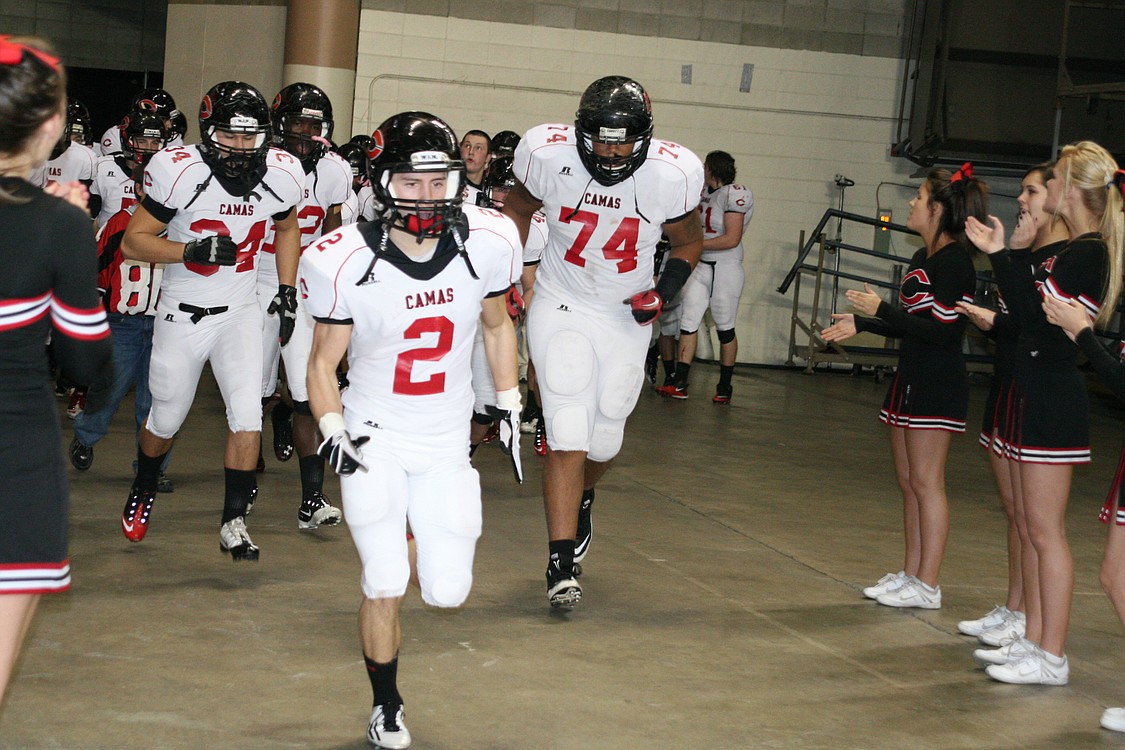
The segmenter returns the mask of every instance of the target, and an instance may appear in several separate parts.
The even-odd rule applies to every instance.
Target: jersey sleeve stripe
[[[79,309],[68,306],[53,296],[50,302],[52,322],[59,331],[72,338],[83,340],[99,340],[109,336],[110,332],[104,308],[98,307],[87,309]]]
[[[49,310],[51,294],[48,293],[40,297],[32,299],[19,299],[0,302],[0,331],[5,331],[27,326],[43,318]]]

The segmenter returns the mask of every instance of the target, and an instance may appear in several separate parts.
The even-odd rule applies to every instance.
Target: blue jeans
[[[151,395],[149,387],[149,368],[155,317],[147,315],[127,315],[109,312],[108,319],[113,339],[113,379],[90,385],[87,400],[97,411],[85,410],[75,419],[75,437],[86,446],[93,446],[107,434],[110,422],[132,386],[136,384],[135,407],[136,428],[138,433],[147,418],[151,405]]]

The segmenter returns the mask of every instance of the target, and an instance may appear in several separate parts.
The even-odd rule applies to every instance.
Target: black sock
[[[299,458],[299,462],[302,490],[302,499],[309,499],[314,493],[318,493],[322,490],[324,477],[324,460],[318,453],[313,455]]]
[[[403,703],[397,688],[397,672],[398,660],[397,656],[388,663],[377,663],[364,654],[364,659],[373,693],[373,705],[384,705],[388,703]]]
[[[246,510],[256,485],[255,470],[241,470],[225,468],[225,495],[222,519],[223,524],[237,517],[246,515]]]
[[[529,389],[526,401],[526,409],[533,413],[539,413],[540,408],[538,402],[536,392]]]
[[[720,365],[720,374],[719,385],[729,387],[731,384],[731,379],[734,370],[734,366]]]
[[[691,365],[687,363],[679,362],[676,369],[676,384],[682,386],[687,384]]]
[[[666,377],[674,377],[676,370],[676,360],[668,360],[664,359],[662,362]]]
[[[138,446],[137,453],[137,473],[133,484],[134,488],[144,492],[156,493],[161,467],[165,459],[167,452],[155,457],[147,456]]]
[[[575,538],[560,540],[553,540],[549,542],[550,566],[557,567],[559,571],[569,574],[573,571],[575,548]]]
[[[288,421],[294,412],[293,408],[282,399],[274,407],[271,413],[271,420],[274,425]]]

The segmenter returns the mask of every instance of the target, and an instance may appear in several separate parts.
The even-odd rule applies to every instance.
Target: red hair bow
[[[949,181],[952,183],[964,180],[971,179],[973,175],[973,168],[971,162],[965,162],[952,176]]]
[[[0,35],[0,65],[17,65],[21,63],[25,52],[30,53],[54,71],[59,71],[59,59],[26,44],[12,42],[9,35]]]

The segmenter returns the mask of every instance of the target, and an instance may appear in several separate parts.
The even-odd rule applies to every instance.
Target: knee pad
[[[547,432],[549,446],[556,450],[577,450],[584,451],[588,449],[590,438],[590,427],[587,407],[580,404],[571,404],[559,408],[549,420]]]
[[[694,335],[697,333],[698,329],[690,330],[691,331],[681,329],[680,331],[680,335],[682,336],[687,335]]]
[[[295,413],[305,416],[312,417],[311,407],[307,400],[302,401],[298,400],[293,400],[293,409]]]
[[[552,336],[546,347],[546,355],[541,377],[545,377],[549,390],[562,396],[575,395],[588,387],[594,368],[594,350],[588,339],[583,334],[573,331],[561,331]]]
[[[491,425],[495,420],[492,416],[479,412],[474,412],[472,416],[472,421],[477,424],[484,426]]]
[[[363,567],[361,585],[364,596],[370,599],[402,597],[406,590],[410,575],[409,560],[407,556],[400,557],[377,556],[368,560]]]
[[[454,608],[463,604],[471,589],[472,583],[472,575],[470,570],[462,571],[445,571],[434,580],[422,586],[421,592],[424,602],[432,606],[446,608]]]
[[[600,414],[611,420],[623,420],[629,416],[636,404],[645,377],[643,368],[638,365],[619,365],[610,372],[603,382],[599,391],[597,407]]]
[[[721,330],[717,330],[717,336],[720,344],[727,344],[733,342],[736,337],[735,330],[733,329]]]
[[[624,421],[596,425],[591,441],[587,457],[590,461],[603,462],[612,460],[619,452],[623,443]]]

